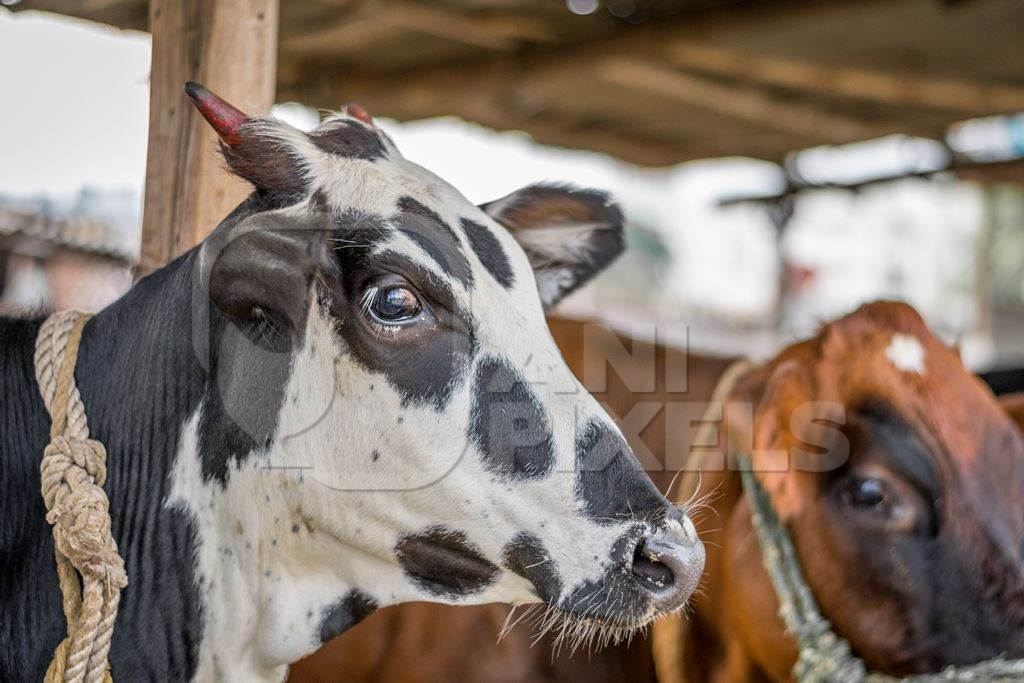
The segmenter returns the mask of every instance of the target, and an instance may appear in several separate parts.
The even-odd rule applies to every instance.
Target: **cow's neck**
[[[367,576],[388,583],[396,567],[371,554],[352,553],[347,541],[307,527],[301,507],[303,484],[284,486],[267,466],[279,444],[274,437],[290,363],[290,354],[256,349],[239,341],[236,330],[210,308],[197,284],[198,252],[192,252],[138,283],[126,296],[95,316],[86,326],[75,373],[93,434],[108,450],[108,493],[115,536],[131,582],[124,592],[109,659],[117,679],[278,680],[286,674],[286,664],[315,649],[323,639],[338,634],[374,608],[374,601],[340,576]],[[0,380],[3,384],[0,488],[0,680],[40,679],[64,629],[50,533],[39,493],[39,457],[48,439],[49,420],[33,378],[32,355],[39,322],[0,322]]]
[[[196,569],[203,587],[204,626],[196,676],[201,680],[273,680],[285,676],[287,666],[360,620],[377,606],[408,598],[409,583],[393,560],[390,546],[382,539],[377,548],[373,540],[390,538],[371,511],[380,498],[354,491],[324,503],[325,486],[310,469],[324,431],[336,435],[338,431],[329,414],[334,403],[335,350],[328,323],[312,309],[301,347],[291,358],[289,376],[278,385],[284,390],[261,397],[278,416],[278,423],[251,453],[231,455],[223,472],[209,466],[204,447],[204,431],[225,406],[211,408],[209,394],[185,427],[172,481],[170,504],[190,512],[199,538]],[[273,373],[274,359],[264,356],[260,362],[262,372]],[[325,503],[335,524],[323,525]],[[247,415],[258,428],[260,408]],[[243,393],[257,402],[252,390]],[[361,589],[373,587],[374,595]],[[221,387],[230,396],[230,387]]]
[[[196,549],[185,514],[164,507],[182,423],[198,404],[207,381],[189,348],[188,329],[194,256],[188,254],[147,279],[87,324],[75,371],[93,436],[106,444],[108,455],[107,489],[115,536],[131,580],[121,603],[111,651],[112,668],[125,680],[179,678],[194,670],[202,609],[195,589],[191,558]],[[49,420],[33,378],[32,354],[39,321],[3,321],[0,378],[3,383],[2,466],[0,552],[0,680],[39,680],[64,630],[51,538],[39,490],[39,458],[48,439]]]

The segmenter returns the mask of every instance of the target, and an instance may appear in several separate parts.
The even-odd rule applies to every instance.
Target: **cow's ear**
[[[508,229],[522,247],[532,264],[543,306],[548,309],[589,280],[612,262],[624,249],[623,216],[619,207],[603,192],[557,185],[539,185],[527,186],[501,199],[480,206],[485,212]]]
[[[301,338],[313,293],[313,285],[318,272],[329,263],[326,240],[331,223],[330,211],[320,202],[312,201],[283,209],[257,213],[235,220],[229,217],[204,241],[200,254],[203,280],[212,302],[221,312],[238,321],[266,323],[294,344]]]

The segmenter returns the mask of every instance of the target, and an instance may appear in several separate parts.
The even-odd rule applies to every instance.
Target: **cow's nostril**
[[[632,574],[651,592],[658,593],[671,587],[675,578],[671,569],[660,561],[660,555],[655,551],[651,550],[645,540],[640,543],[635,550],[632,565]]]
[[[640,587],[649,593],[658,611],[671,611],[679,608],[687,601],[697,585],[704,565],[705,553],[691,522],[685,517],[669,519],[664,527],[640,541],[633,554],[631,570]]]

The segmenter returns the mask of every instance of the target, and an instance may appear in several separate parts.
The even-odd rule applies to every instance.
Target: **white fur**
[[[925,352],[920,342],[916,337],[902,334],[894,334],[890,343],[886,350],[886,356],[897,369],[906,372],[911,372],[923,375],[925,371]]]

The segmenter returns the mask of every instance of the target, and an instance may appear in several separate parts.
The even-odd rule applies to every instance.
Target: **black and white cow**
[[[406,601],[545,603],[577,636],[621,635],[686,602],[703,567],[703,550],[688,519],[653,488],[609,417],[569,373],[547,329],[543,311],[606,266],[622,248],[621,213],[601,192],[535,185],[478,209],[445,182],[401,156],[389,138],[357,107],[327,118],[308,135],[274,119],[250,118],[194,83],[188,93],[221,136],[225,160],[256,189],[202,244],[148,277],[86,324],[76,374],[93,434],[109,449],[107,483],[114,532],[129,574],[110,657],[116,680],[279,680],[291,664],[380,606]],[[50,536],[39,491],[39,461],[50,423],[33,378],[33,345],[41,321],[1,319],[0,338],[0,681],[39,680],[64,628]]]

